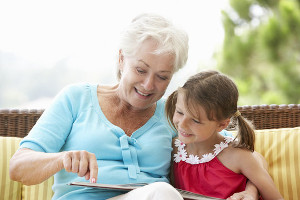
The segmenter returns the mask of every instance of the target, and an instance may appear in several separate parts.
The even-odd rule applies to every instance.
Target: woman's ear
[[[119,81],[121,78],[123,69],[124,61],[124,56],[122,52],[122,49],[119,49],[119,53],[118,66],[117,64],[118,70],[117,75]]]
[[[124,61],[124,57],[121,49],[119,51],[119,65],[121,66]]]
[[[227,127],[230,122],[230,118],[220,121],[218,126],[217,131],[219,132],[225,129],[226,127],[227,129]]]

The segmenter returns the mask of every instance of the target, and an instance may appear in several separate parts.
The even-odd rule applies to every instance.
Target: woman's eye
[[[167,80],[168,78],[169,77],[161,76],[158,75],[159,79],[163,80]]]
[[[147,73],[143,70],[144,69],[139,68],[136,68],[136,71],[141,74]]]

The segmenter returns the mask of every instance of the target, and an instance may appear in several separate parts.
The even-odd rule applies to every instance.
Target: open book
[[[126,184],[118,185],[104,184],[98,183],[80,182],[71,182],[73,183],[69,183],[69,185],[78,186],[91,187],[100,189],[113,190],[124,191],[128,191],[144,186],[148,184],[146,183],[140,183]],[[177,189],[180,194],[181,194],[183,198],[194,200],[222,200],[220,199],[203,195],[187,191],[179,189]]]

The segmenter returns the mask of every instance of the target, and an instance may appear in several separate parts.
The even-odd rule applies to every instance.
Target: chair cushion
[[[295,128],[268,129],[262,130],[256,130],[256,137],[255,150],[263,155],[267,161],[269,166],[268,170],[276,185],[282,195],[283,195],[284,199],[300,199],[300,192],[298,187],[300,180],[300,153],[299,149],[300,145],[300,126]]]
[[[1,163],[0,172],[0,199],[18,200],[21,199],[21,190],[22,184],[18,182],[12,181],[9,176],[9,163],[10,159],[18,148],[20,142],[22,138],[12,137],[0,137],[0,165]]]
[[[13,137],[0,137],[0,162],[1,166],[0,171],[0,199],[18,200],[22,199],[29,200],[41,200],[39,199],[47,200],[51,200],[53,195],[52,186],[54,181],[52,176],[47,180],[40,184],[31,186],[25,186],[18,182],[12,181],[9,176],[9,161],[10,159],[18,148],[20,142],[23,138]]]
[[[22,185],[22,199],[25,200],[51,200],[51,199],[53,195],[52,186],[54,182],[54,180],[53,176],[47,180],[37,185],[28,186],[24,185]]]

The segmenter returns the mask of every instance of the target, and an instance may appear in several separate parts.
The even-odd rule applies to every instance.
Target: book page
[[[73,183],[69,183],[69,185],[76,186],[92,187],[94,188],[111,190],[128,191],[147,185],[149,183],[139,183],[123,184],[119,185],[107,184],[96,183],[82,182],[71,182]],[[178,192],[182,195],[182,197],[186,199],[197,200],[220,200],[222,199],[211,197],[187,191],[179,189],[176,188]]]

